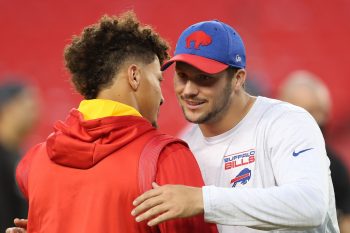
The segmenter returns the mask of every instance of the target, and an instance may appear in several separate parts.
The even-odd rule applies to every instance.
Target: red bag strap
[[[185,142],[179,139],[169,135],[165,134],[159,134],[154,136],[151,140],[146,143],[140,157],[139,164],[139,169],[138,173],[139,179],[139,187],[141,194],[148,190],[152,189],[152,182],[154,182],[156,177],[158,159],[161,152],[168,144],[177,142],[183,144],[187,146]]]
[[[154,182],[156,178],[157,168],[157,164],[159,156],[161,152],[165,147],[171,143],[181,143],[187,146],[185,142],[181,140],[166,134],[158,134],[148,141],[144,147],[143,151],[141,153],[139,161],[139,168],[138,172],[139,182],[139,189],[141,193],[143,193],[148,190],[152,189],[152,182]],[[159,227],[153,227],[149,229],[153,233],[160,233]]]

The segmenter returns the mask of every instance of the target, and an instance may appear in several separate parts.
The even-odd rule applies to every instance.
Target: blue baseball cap
[[[200,70],[211,74],[218,73],[229,67],[241,68],[245,68],[246,64],[246,57],[245,48],[242,40],[238,33],[233,28],[226,24],[217,20],[210,21],[206,21],[197,23],[187,28],[180,36],[177,43],[174,56],[161,67],[162,71],[166,70],[171,64],[178,61],[187,63],[195,67]]]

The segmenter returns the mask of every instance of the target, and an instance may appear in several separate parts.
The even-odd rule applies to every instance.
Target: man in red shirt
[[[118,18],[105,16],[96,24],[85,28],[82,34],[73,38],[72,43],[65,48],[66,65],[72,76],[72,80],[76,90],[85,97],[78,109],[72,109],[65,120],[56,122],[53,132],[46,141],[33,147],[20,162],[17,169],[17,180],[21,190],[29,202],[29,207],[27,232],[85,232],[118,232],[122,233],[157,232],[217,232],[216,227],[204,222],[203,216],[176,220],[165,223],[156,228],[147,226],[146,223],[137,223],[130,214],[133,208],[132,201],[144,191],[151,188],[152,181],[162,184],[182,184],[200,187],[203,183],[199,168],[194,157],[184,142],[161,133],[156,128],[159,108],[163,101],[160,85],[162,78],[160,67],[164,60],[168,58],[168,44],[151,28],[140,25],[133,13],[128,12]]]

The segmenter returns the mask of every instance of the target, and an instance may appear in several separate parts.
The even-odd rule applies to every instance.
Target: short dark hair
[[[240,68],[234,67],[229,66],[226,70],[228,75],[229,80],[230,79],[233,78],[233,77],[237,72]]]
[[[77,91],[84,96],[85,99],[91,99],[96,98],[100,90],[112,84],[112,79],[126,60],[131,59],[139,60],[147,64],[152,63],[157,55],[161,65],[169,57],[168,52],[169,47],[167,42],[156,33],[151,27],[142,25],[140,23],[136,17],[134,12],[129,11],[118,17],[103,16],[98,23],[85,28],[80,36],[73,36],[72,43],[66,46],[64,54],[66,66],[72,75],[72,81]]]

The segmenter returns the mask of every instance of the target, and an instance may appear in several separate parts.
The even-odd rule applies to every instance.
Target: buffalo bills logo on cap
[[[175,62],[184,62],[204,72],[211,74],[215,74],[221,72],[229,67],[233,67],[241,69],[246,67],[246,58],[244,44],[238,33],[230,26],[217,20],[212,20],[210,21],[205,21],[194,24],[189,27],[182,32],[178,40],[174,54],[174,56],[161,67],[162,71],[166,70],[169,66]]]
[[[211,44],[212,40],[211,36],[210,36],[203,31],[196,31],[192,33],[186,38],[186,48],[191,48],[191,42],[194,42],[194,48],[196,49],[200,49],[200,46],[209,46],[207,45]]]
[[[232,187],[236,187],[237,184],[240,183],[243,185],[245,184],[250,180],[251,176],[251,170],[247,169],[249,168],[244,168],[235,178],[231,180]]]

